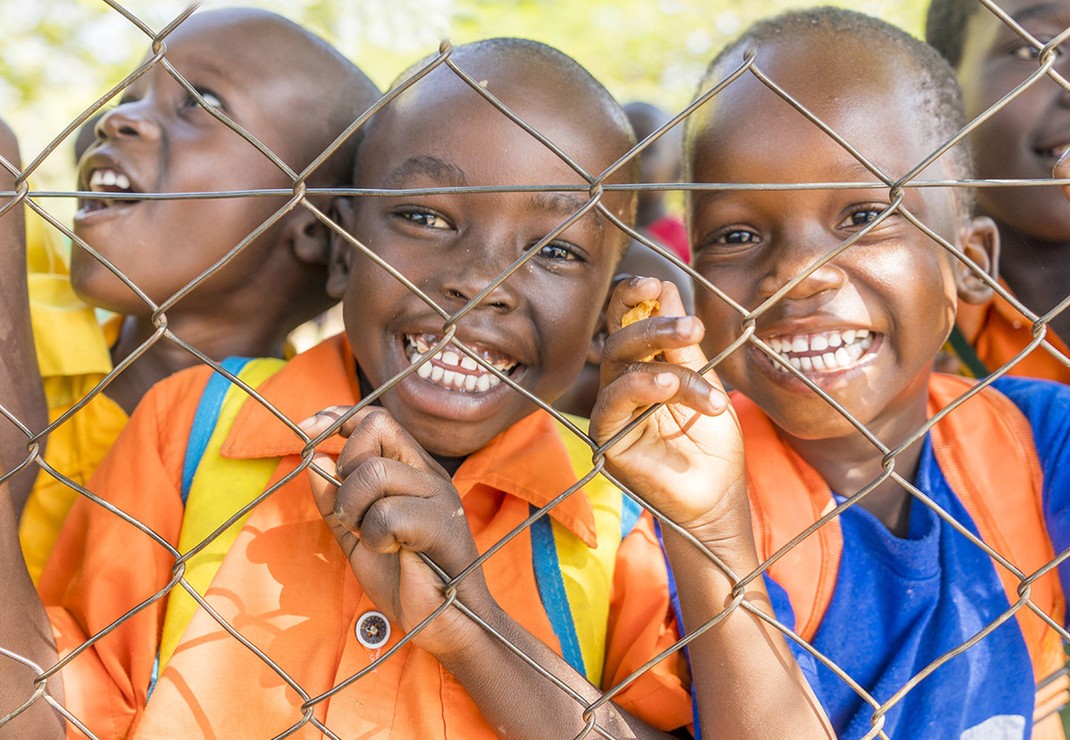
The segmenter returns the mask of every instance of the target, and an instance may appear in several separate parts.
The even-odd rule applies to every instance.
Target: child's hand
[[[347,420],[338,432],[348,439],[336,465],[328,455],[316,455],[314,462],[343,481],[337,487],[310,469],[312,490],[319,510],[341,546],[367,595],[395,626],[409,632],[445,601],[443,580],[417,555],[422,552],[451,577],[459,573],[478,556],[461,504],[450,477],[410,435],[384,409],[368,407]],[[458,611],[448,608],[413,640],[437,656],[457,647],[455,628],[473,624]],[[473,571],[458,587],[459,597],[467,606],[478,608],[480,601],[490,599],[481,571]],[[320,434],[346,409],[323,411],[301,425],[310,436]]]
[[[711,371],[705,378],[697,372],[707,361],[698,345],[705,330],[698,318],[686,316],[674,284],[651,278],[634,278],[617,286],[607,312],[611,335],[604,346],[601,389],[591,419],[591,436],[602,445],[655,403],[666,404],[624,435],[606,453],[608,468],[656,508],[701,539],[749,536],[750,524],[745,495],[742,436],[721,384]],[[622,319],[630,309],[645,302],[657,301],[653,316],[622,327]]]

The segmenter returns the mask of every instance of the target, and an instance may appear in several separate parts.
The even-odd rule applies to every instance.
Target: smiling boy
[[[1070,295],[1070,205],[1056,187],[980,187],[977,192],[979,211],[993,218],[1000,230],[1000,276],[1005,286],[1027,307],[1043,316]],[[1039,69],[1039,50],[976,0],[933,0],[927,13],[926,38],[957,71],[968,117],[978,117]],[[1048,179],[1058,158],[1070,147],[1070,95],[1059,82],[1043,75],[971,132],[977,176],[986,179]],[[990,373],[1012,359],[1033,340],[1031,322],[1002,297],[978,306],[963,306],[956,323],[978,358]],[[1044,45],[1070,27],[1070,3],[1065,0],[999,0],[1000,9]],[[1070,312],[1064,311],[1052,317],[1046,337],[1061,357],[1040,346],[1013,366],[1011,373],[1070,383],[1070,351],[1061,339],[1070,335]],[[1065,51],[1057,50],[1053,70],[1065,76],[1070,70]]]
[[[307,442],[255,401],[242,406],[219,449],[229,477],[205,489],[213,499],[234,495],[246,470],[267,466],[264,483],[286,483],[251,510],[204,591],[215,615],[271,660],[267,662],[200,608],[175,633],[167,599],[155,600],[72,660],[61,673],[67,709],[104,734],[271,737],[311,722],[338,735],[407,737],[572,736],[583,730],[582,705],[602,695],[588,681],[612,688],[674,640],[664,565],[649,520],[607,488],[592,486],[565,498],[530,528],[524,520],[576,484],[579,476],[558,424],[487,368],[548,402],[565,388],[582,363],[599,309],[589,298],[604,292],[625,244],[624,234],[587,207],[589,182],[442,66],[376,114],[361,147],[355,173],[360,187],[416,190],[340,201],[342,222],[355,238],[424,293],[421,299],[347,239],[336,239],[329,288],[344,294],[347,334],[301,354],[258,387],[261,393],[294,422],[382,389],[381,409],[364,409],[319,447],[318,462],[344,479],[339,489],[297,468]],[[570,59],[535,42],[496,40],[454,50],[452,59],[592,174],[609,168],[633,143],[622,112],[606,91]],[[40,587],[63,655],[169,584],[175,557],[113,514],[82,500],[74,509]],[[91,484],[95,491],[178,548],[186,525],[181,481],[190,432],[209,373],[199,367],[169,379],[150,392]],[[613,696],[618,706],[606,704],[594,716],[614,737],[680,727],[691,720],[680,655],[674,654]],[[453,606],[399,645],[444,598],[440,579],[420,558],[420,553],[454,576],[505,538],[507,542],[457,584],[457,596],[493,633]],[[524,187],[560,183],[566,190],[419,194],[422,189],[461,185]],[[25,652],[35,649],[26,621],[9,610],[2,634]],[[502,635],[569,687],[570,697],[493,636]],[[600,200],[618,218],[632,219],[632,195],[606,192]],[[324,433],[336,414],[326,411],[305,425],[310,434]],[[496,287],[487,289],[507,266],[526,255],[530,258]],[[543,239],[574,215],[576,220],[552,239]],[[220,524],[249,498],[230,504]],[[12,682],[8,696],[29,696]],[[195,509],[196,479],[187,506]]]
[[[87,405],[50,434],[46,462],[77,484],[84,486],[145,392],[158,380],[199,362],[195,355],[160,333],[150,304],[164,303],[255,233],[257,238],[165,312],[167,332],[215,360],[234,355],[282,357],[288,333],[335,302],[325,293],[327,231],[302,204],[289,209],[287,196],[133,200],[107,197],[110,193],[204,193],[269,189],[293,191],[294,179],[284,168],[301,173],[380,95],[364,74],[321,39],[274,13],[249,9],[224,9],[194,14],[166,38],[168,62],[198,91],[205,103],[258,139],[282,164],[277,164],[210,112],[158,64],[134,82],[96,124],[96,138],[78,165],[80,189],[101,194],[81,201],[74,219],[74,233],[130,280],[145,299],[117,278],[104,263],[77,245],[72,249],[70,276],[36,276],[33,312],[43,378],[53,421],[83,399],[117,363],[133,353],[144,352]],[[76,493],[64,482],[42,471],[23,517],[20,532],[32,575],[39,575]],[[312,188],[347,185],[354,142],[352,137],[307,178]],[[98,331],[93,307],[107,309],[123,317],[107,339]],[[314,109],[317,115],[294,115]]]
[[[667,314],[623,329],[607,343],[606,355],[640,388],[665,371],[663,362],[635,368],[634,358],[700,337],[707,357],[723,352],[753,328],[753,337],[725,357],[716,370],[739,393],[732,399],[745,442],[746,478],[760,558],[768,558],[837,505],[858,494],[849,507],[768,567],[777,615],[857,684],[853,685],[802,649],[794,651],[840,737],[858,738],[878,727],[890,737],[1006,738],[1061,736],[1056,710],[1065,689],[1060,635],[1025,608],[1010,616],[1020,582],[930,507],[930,500],[1030,576],[1067,544],[1066,500],[1070,399],[1064,386],[1006,377],[954,410],[924,436],[926,420],[971,388],[968,380],[932,374],[933,360],[952,328],[957,303],[984,301],[988,291],[974,271],[911,221],[916,219],[983,269],[990,269],[997,234],[990,220],[970,217],[968,193],[960,189],[903,187],[901,202],[890,200],[887,184],[908,174],[960,128],[964,116],[953,73],[930,48],[880,21],[834,8],[775,17],[753,27],[712,62],[703,90],[726,76],[754,49],[756,67],[857,150],[867,165],[751,74],[744,74],[697,112],[687,127],[686,160],[693,183],[857,183],[857,187],[693,190],[688,203],[694,267],[729,299],[698,288],[695,302],[704,333]],[[707,414],[718,412],[717,390],[691,372],[668,384],[661,395]],[[1030,602],[1058,624],[1065,619],[1064,597],[1055,570],[1031,581]],[[690,444],[684,452],[716,463],[738,443],[738,431],[725,424]],[[921,179],[970,179],[969,156],[953,149],[922,170]],[[679,473],[679,463],[631,462],[611,450],[607,455],[631,477],[649,481]],[[600,440],[605,418],[621,411],[615,394],[606,393],[591,422]],[[624,307],[658,295],[657,283],[637,285],[621,296]],[[991,624],[976,644],[954,656],[949,655]],[[715,512],[723,499],[712,495],[707,506]],[[844,414],[815,392],[815,387],[843,408]]]

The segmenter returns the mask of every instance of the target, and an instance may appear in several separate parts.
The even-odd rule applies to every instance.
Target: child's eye
[[[1031,44],[1026,43],[1018,45],[1011,49],[1011,54],[1017,58],[1026,61],[1035,61],[1039,58],[1040,50]],[[1056,56],[1061,56],[1063,52],[1062,47],[1060,46],[1054,49]],[[1038,41],[1043,44],[1049,43],[1050,39],[1038,37]]]
[[[873,207],[866,207],[851,212],[844,221],[840,223],[839,228],[859,227],[864,226],[876,220],[885,209]]]
[[[549,260],[562,261],[575,261],[581,258],[574,247],[566,243],[556,242],[552,242],[543,246],[540,251],[540,256]]]
[[[418,226],[431,229],[451,229],[452,225],[446,218],[433,211],[425,209],[402,209],[395,212],[395,215]]]
[[[194,88],[199,95],[203,98],[205,103],[210,107],[219,110],[223,110],[224,106],[220,98],[215,93],[208,89],[200,88]],[[186,103],[187,107],[200,108],[201,104],[191,95],[187,94],[186,99]]]
[[[746,244],[754,244],[760,242],[760,237],[754,232],[742,229],[733,229],[722,234],[715,240],[719,243],[735,245]]]

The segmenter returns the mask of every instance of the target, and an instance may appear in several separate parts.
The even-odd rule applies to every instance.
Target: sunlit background
[[[787,9],[816,4],[802,0],[643,0],[262,0],[258,2],[203,2],[202,7],[249,5],[274,10],[318,32],[359,65],[383,88],[417,59],[436,51],[442,38],[458,43],[494,36],[522,36],[546,42],[570,54],[595,74],[622,102],[644,99],[674,111],[686,106],[705,64],[720,47],[756,19]],[[54,144],[55,148],[34,176],[38,188],[73,190],[73,138],[55,142],[65,125],[94,103],[136,66],[151,44],[145,33],[103,0],[0,0],[4,22],[0,26],[0,102],[3,117],[14,127],[20,139],[24,164]],[[840,4],[885,18],[915,34],[921,34],[926,0],[873,0]],[[153,30],[161,29],[188,5],[179,0],[112,0]]]

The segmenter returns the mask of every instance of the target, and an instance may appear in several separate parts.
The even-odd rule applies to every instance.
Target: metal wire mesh
[[[401,84],[389,91],[305,169],[297,173],[266,145],[207,102],[168,60],[168,35],[188,18],[192,8],[158,31],[148,27],[117,2],[105,1],[145,34],[151,50],[141,65],[57,134],[51,145],[21,169],[4,160],[1,164],[16,177],[14,190],[4,193],[4,209],[28,207],[121,280],[147,307],[157,332],[116,365],[93,389],[43,429],[30,429],[4,407],[0,413],[20,428],[27,441],[27,457],[10,463],[5,480],[27,466],[36,466],[139,530],[174,557],[174,570],[157,592],[52,666],[39,666],[2,647],[3,659],[22,662],[36,673],[34,689],[20,708],[0,720],[0,726],[36,702],[46,701],[88,736],[93,732],[49,694],[49,680],[140,611],[182,588],[231,635],[302,697],[302,715],[281,737],[312,727],[330,737],[345,737],[347,729],[328,726],[316,715],[317,707],[381,667],[447,608],[456,607],[529,663],[539,676],[573,698],[582,707],[589,726],[579,736],[612,734],[595,720],[597,709],[616,698],[636,677],[740,608],[771,624],[833,672],[872,708],[870,737],[885,737],[884,717],[925,678],[1023,611],[1033,612],[1064,639],[1070,639],[1066,627],[1031,601],[1031,584],[1066,560],[1066,551],[1036,572],[1024,572],[895,469],[898,455],[924,438],[937,423],[1033,352],[1045,352],[1069,368],[1070,362],[1050,339],[1049,326],[1070,304],[1070,296],[1043,314],[1033,310],[913,214],[903,202],[911,188],[1051,187],[1051,180],[982,181],[923,180],[925,169],[1031,86],[1054,83],[1070,90],[1058,66],[1058,48],[1070,30],[1048,41],[1035,38],[990,0],[980,2],[1038,51],[1036,68],[1014,89],[899,178],[881,169],[765,72],[753,52],[679,114],[602,172],[587,172],[572,156],[521,118],[454,60],[449,42]],[[652,655],[634,674],[593,702],[585,699],[464,604],[458,588],[513,540],[598,475],[606,475],[661,523],[703,548],[689,534],[605,471],[605,453],[615,440],[600,446],[564,415],[541,400],[456,335],[468,315],[572,225],[593,211],[628,236],[638,248],[651,250],[693,276],[697,291],[710,291],[738,315],[736,340],[711,359],[706,369],[715,370],[731,355],[754,347],[833,408],[884,457],[884,471],[801,531],[751,573],[733,573],[709,551],[712,567],[721,568],[734,585],[735,597],[712,622],[697,627],[664,654]],[[332,473],[313,460],[315,449],[354,416],[402,383],[447,346],[454,347],[498,380],[551,415],[590,447],[594,468],[453,577],[423,556],[442,579],[443,604],[416,628],[365,668],[324,692],[309,691],[239,626],[228,621],[185,578],[188,561],[292,480],[313,473],[334,480]],[[585,185],[555,183],[501,188],[477,184],[410,192],[464,194],[531,191],[581,193],[586,202],[455,311],[376,254],[376,245],[362,243],[312,200],[316,195],[346,195],[363,199],[398,194],[395,190],[310,188],[309,177],[374,115],[438,68],[445,68],[549,150],[583,179]],[[844,148],[888,191],[888,204],[874,221],[808,266],[753,308],[739,304],[712,280],[642,232],[628,225],[602,201],[606,194],[623,190],[662,189],[688,192],[746,190],[792,191],[858,188],[858,182],[756,183],[673,183],[665,185],[622,185],[611,180],[668,130],[677,127],[739,79],[756,79]],[[894,214],[907,220],[959,261],[965,263],[1031,327],[1033,339],[1020,353],[892,447],[756,333],[757,324],[799,284],[852,249],[853,245]],[[415,294],[441,318],[438,338],[422,359],[367,393],[357,405],[338,416],[328,429],[312,437],[258,391],[169,327],[168,313],[238,258],[253,243],[294,209],[307,209],[318,221]],[[1017,580],[1018,599],[996,620],[910,678],[892,695],[880,700],[789,626],[774,620],[744,598],[746,588],[801,543],[829,525],[889,479],[908,490],[915,505],[927,506]],[[165,300],[156,302],[114,264],[50,213],[49,199],[93,198],[93,192],[44,192],[31,190],[28,181],[69,136],[143,75],[162,68],[204,108],[283,172],[292,185],[284,189],[216,192],[112,194],[114,200],[151,200],[283,198],[285,203],[210,267]],[[186,351],[242,389],[291,430],[304,446],[299,464],[230,516],[202,544],[182,553],[173,541],[45,462],[38,443],[78,415],[119,376],[160,342]]]

